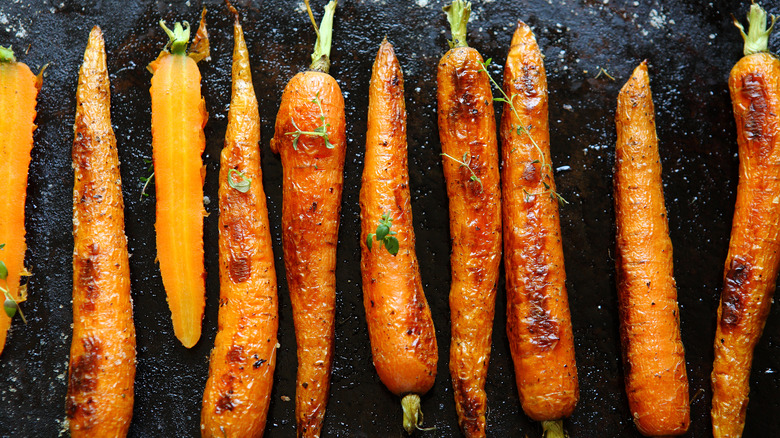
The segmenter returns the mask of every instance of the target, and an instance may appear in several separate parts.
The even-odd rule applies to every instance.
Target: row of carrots
[[[507,287],[507,329],[522,408],[529,417],[542,423],[547,437],[564,436],[561,420],[573,412],[579,393],[558,211],[564,200],[556,191],[550,155],[547,85],[542,55],[529,26],[518,22],[504,69],[503,87],[493,80],[479,52],[465,43],[471,3],[457,0],[444,8],[451,26],[450,50],[441,58],[437,74],[439,131],[449,204],[452,253],[450,369],[460,427],[466,437],[485,437],[487,401],[485,389],[502,243]],[[72,436],[126,436],[132,415],[135,347],[127,247],[116,141],[110,121],[110,91],[102,33],[97,25],[90,34],[79,76],[72,156],[74,172],[73,334],[66,409]],[[335,331],[335,268],[346,143],[344,101],[338,83],[328,73],[336,0],[331,0],[318,27],[308,7],[317,38],[310,69],[294,76],[284,90],[270,149],[280,155],[284,171],[282,229],[285,269],[293,308],[298,360],[296,419],[298,437],[319,437],[327,404]],[[203,400],[201,426],[202,436],[263,436],[277,351],[277,284],[259,152],[260,122],[249,59],[237,10],[227,3],[235,18],[231,101],[219,177],[219,326]],[[654,116],[646,62],[642,62],[618,95],[615,177],[618,291],[627,395],[637,429],[646,436],[680,435],[690,424],[689,396]],[[422,286],[416,255],[408,172],[403,74],[390,42],[382,42],[374,63],[370,85],[365,161],[361,190],[361,264],[365,307],[374,364],[382,382],[401,399],[404,429],[409,433],[423,426],[420,399],[434,384],[438,354],[434,325]],[[740,437],[744,423],[752,354],[767,317],[780,261],[780,168],[780,60],[767,52],[767,14],[753,3],[745,36],[745,56],[733,68],[729,82],[738,130],[740,169],[738,195],[718,317],[714,370],[712,420],[714,437]],[[203,237],[204,126],[207,120],[197,62],[210,56],[204,12],[191,45],[189,24],[161,25],[171,40],[151,65],[152,124],[158,259],[177,338],[188,348],[198,343],[205,304]],[[0,272],[5,312],[0,315],[0,347],[26,293],[19,280],[24,274],[24,206],[37,95],[42,79],[0,47],[0,177],[9,196],[0,211]],[[499,153],[493,102],[503,103]]]

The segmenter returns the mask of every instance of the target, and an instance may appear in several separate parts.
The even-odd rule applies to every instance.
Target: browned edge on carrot
[[[0,179],[3,189],[3,201],[0,205],[0,289],[4,310],[0,315],[0,353],[2,353],[12,318],[18,313],[25,323],[26,319],[19,305],[26,299],[26,284],[20,284],[21,278],[31,274],[24,268],[24,259],[26,250],[25,229],[25,206],[28,175],[35,124],[37,96],[42,84],[42,76],[46,66],[42,68],[36,77],[26,64],[17,62],[12,49],[0,46],[0,128],[0,153],[4,158],[0,163]]]
[[[79,75],[72,155],[74,172],[73,217],[74,250],[73,255],[73,335],[71,347],[66,412],[72,437],[125,437],[131,422],[134,401],[135,347],[136,343],[132,309],[127,241],[124,230],[124,210],[116,140],[110,121],[110,90],[103,36],[100,28],[96,25],[90,33]]]
[[[499,160],[494,109],[490,81],[484,70],[483,60],[479,52],[466,44],[466,28],[471,8],[470,2],[456,0],[445,8],[452,33],[451,49],[440,59],[437,72],[438,118],[439,135],[442,149],[442,161],[449,202],[450,234],[452,243],[451,262],[451,286],[449,298],[451,317],[451,339],[449,364],[460,428],[467,437],[485,437],[487,400],[485,385],[490,354],[496,292],[501,258],[501,196],[499,178]]]
[[[735,19],[745,40],[744,55],[731,70],[729,85],[736,123],[739,152],[739,182],[728,253],[724,269],[724,282],[717,314],[714,364],[711,378],[713,395],[711,416],[714,438],[736,438],[742,436],[748,403],[749,381],[754,349],[761,335],[771,306],[780,259],[780,168],[777,164],[780,160],[780,60],[768,52],[768,40],[772,27],[767,28],[767,14],[759,5],[753,4],[748,15],[749,30],[747,35]]]
[[[277,285],[266,199],[262,183],[260,140],[260,119],[257,100],[253,86],[248,52],[237,11],[227,2],[228,7],[234,16],[234,44],[232,74],[232,92],[225,143],[221,156],[219,182],[219,240],[220,298],[218,331],[210,358],[209,375],[204,393],[201,417],[201,436],[206,437],[246,437],[258,438],[263,436],[271,395],[276,358],[278,318]]]
[[[403,74],[392,45],[385,39],[380,46],[373,65],[369,91],[368,124],[366,139],[366,153],[360,195],[361,227],[361,265],[363,297],[374,365],[381,380],[390,391],[402,399],[404,429],[410,434],[423,423],[419,397],[432,388],[435,381],[438,351],[433,320],[423,289],[415,247],[409,183]]]
[[[559,215],[559,202],[563,199],[557,194],[552,169],[549,132],[547,79],[542,55],[531,29],[524,22],[518,22],[507,57],[503,81],[503,112],[501,125],[504,250],[507,302],[507,331],[521,404],[525,413],[534,420],[541,421],[547,437],[563,437],[562,419],[573,412],[579,397],[578,377],[574,351],[572,326],[568,300]]]
[[[346,143],[344,102],[339,85],[328,73],[333,19],[337,3],[333,0],[328,3],[320,26],[310,69],[294,76],[285,87],[275,124],[275,132],[270,144],[272,151],[280,154],[283,170],[282,236],[286,274],[291,299],[296,339],[298,364],[296,386],[296,425],[298,437],[319,437],[328,399],[334,347],[336,283],[335,279],[336,257]]]
[[[203,218],[206,214],[203,204],[203,186],[205,170],[201,157],[205,147],[204,127],[208,118],[201,92],[200,73],[196,63],[210,55],[204,8],[198,30],[187,54],[190,31],[189,23],[176,23],[172,32],[161,19],[160,24],[171,39],[156,60],[147,67],[153,74],[150,88],[152,112],[152,139],[156,205],[156,235],[157,257],[170,311],[175,335],[186,348],[192,348],[200,338],[205,302],[205,272],[203,252]]]
[[[616,114],[617,136],[614,180],[614,195],[616,226],[616,265],[625,384],[630,410],[637,429],[645,436],[663,436],[680,435],[686,432],[690,423],[689,391],[684,352],[680,331],[680,321],[676,284],[673,275],[673,254],[664,199],[660,158],[647,64],[644,60],[636,69],[619,93]]]

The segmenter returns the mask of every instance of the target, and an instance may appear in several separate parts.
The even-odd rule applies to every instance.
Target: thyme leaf
[[[229,169],[227,180],[230,187],[242,193],[246,193],[249,191],[251,184],[251,178],[247,177],[244,173],[239,171],[235,169]],[[238,180],[235,178],[238,177]]]
[[[325,122],[325,117],[323,108],[319,96],[319,91],[311,101],[319,107],[320,113],[319,119],[321,124],[312,131],[304,131],[299,128],[295,122],[294,118],[291,118],[291,122],[296,130],[284,134],[289,135],[293,137],[292,146],[296,150],[301,136],[306,135],[316,137],[320,137],[324,139],[326,148],[332,149],[336,146],[329,141],[329,135],[327,130],[330,126],[330,124]]]
[[[383,213],[374,233],[369,233],[367,236],[366,244],[370,252],[372,249],[374,240],[379,241],[391,255],[396,256],[399,250],[399,241],[395,236],[397,233],[391,230],[393,220],[389,212]]]

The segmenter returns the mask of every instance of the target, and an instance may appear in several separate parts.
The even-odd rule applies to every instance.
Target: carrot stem
[[[311,56],[312,60],[310,67],[311,70],[318,71],[325,73],[329,73],[333,21],[338,0],[332,0],[326,5],[325,10],[319,29],[315,26],[315,30],[317,33],[317,40],[313,52]],[[307,7],[311,13],[307,1]]]
[[[542,421],[543,435],[544,438],[565,438],[567,435],[563,427],[563,420],[554,420],[552,421]]]
[[[768,15],[764,9],[760,7],[757,3],[753,3],[747,15],[749,26],[748,34],[746,34],[742,25],[734,17],[734,25],[739,29],[744,41],[744,55],[746,56],[757,53],[768,52],[768,40],[777,18],[773,15],[771,20],[771,24],[767,30],[767,17]]]
[[[160,20],[159,23],[170,39],[166,47],[170,50],[170,53],[175,54],[185,55],[190,35],[190,26],[188,22],[184,20],[184,27],[180,22],[175,22],[173,31],[166,26],[164,20]]]
[[[450,48],[461,47],[468,47],[466,40],[467,30],[467,26],[471,11],[471,3],[468,1],[458,0],[454,0],[450,5],[443,7],[443,11],[447,14],[447,18],[451,27],[452,40],[448,41]]]
[[[15,62],[16,60],[14,53],[11,47],[5,48],[7,47],[0,46],[0,62]]]

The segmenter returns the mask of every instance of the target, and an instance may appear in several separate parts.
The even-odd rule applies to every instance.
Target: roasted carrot
[[[275,125],[275,133],[270,145],[273,152],[280,154],[283,168],[283,186],[282,231],[286,275],[291,298],[297,346],[296,424],[298,437],[317,437],[320,433],[327,403],[334,348],[335,306],[335,269],[346,144],[344,102],[339,85],[328,73],[333,18],[337,2],[333,0],[326,5],[309,71],[296,74],[285,87]]]
[[[735,21],[745,39],[744,56],[731,70],[729,84],[736,122],[739,151],[739,180],[729,248],[724,271],[724,283],[717,315],[714,362],[712,376],[712,415],[713,435],[717,438],[734,438],[742,436],[748,403],[749,381],[754,349],[761,335],[770,309],[778,272],[780,235],[780,168],[776,165],[780,159],[780,61],[766,50],[772,26],[767,30],[767,14],[759,5],[753,4],[748,15],[749,29],[747,36],[739,23]]]
[[[262,183],[261,158],[258,146],[260,138],[260,121],[257,98],[254,91],[248,53],[237,11],[228,3],[234,15],[234,44],[231,100],[225,144],[221,156],[219,184],[219,243],[220,293],[219,326],[210,360],[209,376],[204,394],[201,418],[202,437],[261,437],[264,432],[275,368],[278,320],[277,311],[277,285],[266,201]]]
[[[471,9],[471,2],[456,0],[444,9],[451,26],[452,34],[451,49],[440,59],[437,76],[438,94],[438,123],[447,191],[449,201],[450,235],[452,243],[450,304],[452,333],[449,364],[460,427],[467,437],[485,437],[487,396],[484,388],[490,355],[495,299],[501,256],[501,199],[495,117],[490,83],[480,53],[466,44],[466,28]]]
[[[19,310],[18,304],[26,299],[26,287],[20,284],[20,277],[28,274],[24,267],[24,259],[26,248],[24,217],[29,163],[33,144],[33,131],[37,128],[34,122],[36,115],[36,99],[42,83],[42,70],[36,78],[27,65],[17,62],[11,49],[0,46],[0,128],[0,183],[4,191],[4,200],[0,205],[0,286],[5,311],[0,313],[0,353],[2,353],[13,315]]]
[[[153,159],[156,196],[156,224],[157,256],[163,283],[171,313],[175,335],[186,348],[193,347],[200,338],[205,302],[205,273],[203,255],[203,218],[206,214],[203,204],[203,185],[205,173],[201,157],[205,147],[204,127],[208,117],[201,94],[200,75],[196,62],[207,57],[209,52],[204,8],[199,28],[188,56],[186,52],[190,32],[189,23],[176,23],[173,31],[169,30],[161,19],[160,24],[171,39],[156,60],[148,66],[153,75],[151,82]]]
[[[127,242],[124,230],[124,211],[116,140],[110,121],[110,91],[103,37],[100,27],[95,26],[90,33],[79,76],[72,156],[74,172],[73,217],[74,250],[73,255],[73,328],[66,409],[72,437],[121,437],[127,434],[133,412],[135,365],[135,330],[133,322]]]
[[[637,429],[645,436],[660,436],[681,435],[687,431],[690,421],[689,395],[684,353],[681,337],[676,285],[673,275],[673,258],[662,185],[661,168],[653,105],[646,62],[641,62],[619,93],[616,115],[617,134],[614,191],[617,249],[615,258],[618,286],[622,348],[626,391],[632,416]]]
[[[549,135],[547,82],[543,59],[533,33],[525,23],[519,22],[512,39],[504,72],[503,86],[504,104],[501,127],[502,149],[502,176],[504,249],[507,301],[507,330],[522,409],[531,418],[541,422],[551,437],[554,431],[562,431],[561,419],[572,414],[579,396],[571,320],[568,302],[558,206],[561,197],[557,194],[552,172]]]
[[[361,266],[364,301],[374,364],[382,381],[390,391],[402,398],[403,424],[406,431],[411,434],[422,421],[419,396],[430,390],[435,381],[438,350],[431,312],[424,294],[415,247],[409,184],[403,74],[391,44],[384,40],[374,62],[369,92],[368,127],[366,138],[366,154],[360,196],[361,220]]]

